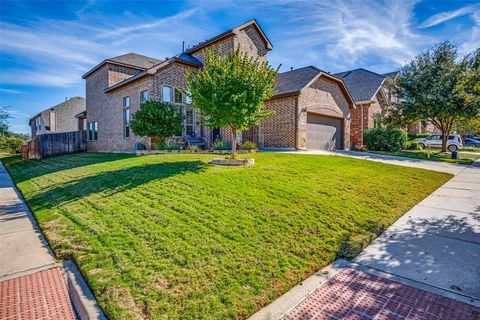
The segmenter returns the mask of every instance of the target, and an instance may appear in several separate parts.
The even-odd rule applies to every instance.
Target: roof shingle
[[[376,73],[361,68],[353,70],[342,72],[334,74],[334,76],[343,80],[349,91],[352,97],[355,102],[367,101],[372,99],[382,85],[384,81],[385,77]]]
[[[278,74],[276,78],[276,82],[277,95],[292,92],[296,92],[302,89],[322,71],[314,66],[305,67],[282,73]]]

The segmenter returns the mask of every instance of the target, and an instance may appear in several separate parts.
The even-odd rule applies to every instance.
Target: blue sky
[[[315,65],[324,70],[336,72],[362,67],[381,73],[394,70],[420,52],[443,40],[452,40],[458,44],[463,54],[480,46],[480,3],[476,1],[359,1],[338,0],[312,1],[149,1],[142,2],[114,1],[15,1],[1,0],[0,5],[0,106],[8,106],[13,117],[10,122],[11,130],[18,132],[29,132],[28,119],[38,112],[63,101],[68,97],[85,95],[85,83],[80,77],[103,59],[130,52],[134,52],[162,59],[181,52],[182,41],[192,45],[256,17],[275,48],[268,54],[271,64],[275,66],[282,64],[282,71],[307,65]]]

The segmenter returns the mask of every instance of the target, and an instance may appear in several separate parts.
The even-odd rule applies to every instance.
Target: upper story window
[[[97,122],[89,122],[88,125],[88,140],[92,141],[97,140],[98,140],[98,126]]]
[[[38,131],[42,130],[41,129],[41,120],[40,116],[39,116],[35,118],[35,129]]]
[[[190,94],[188,91],[187,94],[185,96],[185,103],[187,104],[191,104],[192,102],[192,98],[191,100]]]
[[[182,92],[177,89],[175,89],[175,103],[183,103],[184,101],[183,96],[184,96]]]
[[[168,103],[172,102],[172,91],[171,87],[165,86],[163,86],[162,89],[162,101],[164,102],[168,102]]]
[[[146,89],[144,92],[143,90],[140,94],[140,101],[141,103],[145,103],[148,99],[148,92]]]
[[[125,97],[123,99],[123,107],[126,108],[130,107],[130,100],[129,96]]]

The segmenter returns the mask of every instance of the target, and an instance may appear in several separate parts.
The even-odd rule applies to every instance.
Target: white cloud
[[[427,28],[438,25],[445,22],[458,17],[474,13],[480,11],[480,4],[475,4],[460,8],[456,10],[446,12],[442,12],[434,15],[430,17],[420,24],[418,28]]]
[[[0,88],[0,93],[11,94],[21,94],[25,93],[24,91],[15,89]]]

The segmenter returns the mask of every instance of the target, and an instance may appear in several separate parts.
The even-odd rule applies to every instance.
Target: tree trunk
[[[231,126],[232,134],[232,156],[234,159],[237,158],[237,148],[236,144],[237,140],[237,131],[235,126]]]
[[[441,152],[446,152],[447,150],[447,146],[448,134],[447,130],[443,129],[442,130],[442,147]]]

